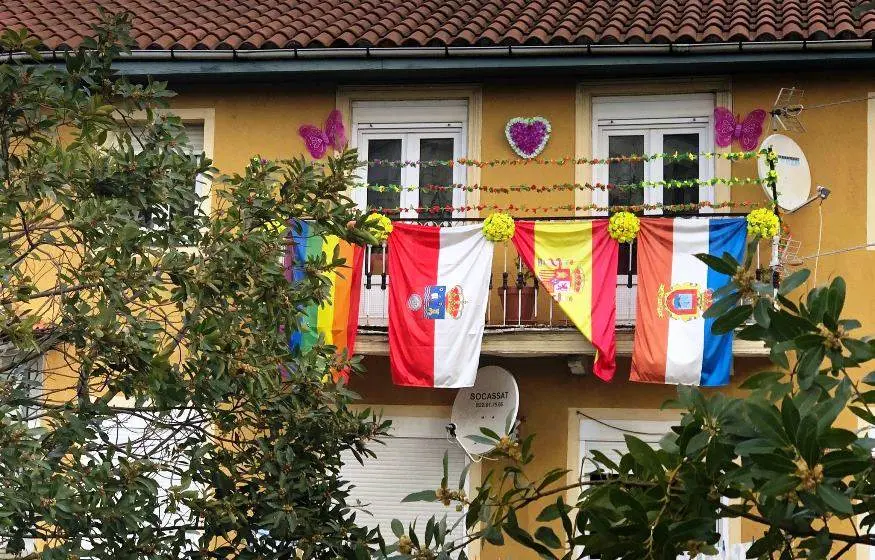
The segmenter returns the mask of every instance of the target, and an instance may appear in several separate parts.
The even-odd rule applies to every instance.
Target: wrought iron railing
[[[564,313],[522,262],[512,244],[496,244],[489,289],[489,298],[486,321],[489,328],[564,328],[573,326]],[[391,280],[388,273],[388,246],[367,246],[364,260],[363,287],[361,294],[359,325],[363,327],[386,327],[388,322],[388,291]],[[637,278],[623,273],[618,279],[616,288],[617,306],[616,322],[618,328],[631,328],[634,324],[636,308]],[[416,221],[430,225],[450,226],[470,222],[466,220],[456,219],[439,223]]]

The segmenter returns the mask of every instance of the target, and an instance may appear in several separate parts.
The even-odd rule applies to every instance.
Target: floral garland
[[[611,237],[621,243],[630,243],[636,238],[640,228],[640,219],[636,215],[626,211],[622,211],[614,214],[609,218],[608,232]]]
[[[404,212],[436,215],[440,214],[490,211],[497,212],[529,213],[534,214],[542,213],[549,215],[556,212],[584,212],[588,211],[603,212],[618,212],[625,211],[635,213],[639,213],[651,210],[662,210],[666,212],[691,212],[704,208],[722,209],[731,208],[759,208],[764,203],[745,201],[730,201],[713,203],[706,201],[697,203],[679,204],[649,204],[602,206],[596,204],[578,205],[571,204],[552,206],[540,206],[483,204],[462,206],[438,205],[427,207],[412,206],[387,208],[369,207],[369,211],[386,215],[398,215]]]
[[[756,237],[767,239],[776,237],[780,229],[780,219],[770,208],[759,208],[752,211],[747,217],[747,229],[748,233]]]
[[[515,231],[515,224],[513,219],[508,213],[498,212],[490,215],[484,220],[483,227],[484,236],[490,241],[496,243],[505,242],[511,239]]]
[[[567,157],[548,159],[543,158],[479,160],[468,158],[461,158],[453,160],[423,160],[417,161],[383,160],[378,159],[360,162],[360,164],[372,167],[431,167],[444,166],[453,167],[457,165],[483,168],[483,167],[531,165],[594,165],[626,162],[630,163],[645,162],[661,159],[667,161],[694,161],[700,159],[725,159],[730,161],[751,160],[767,154],[767,150],[743,152],[682,152],[647,154],[640,155],[636,154],[604,158],[583,158]]]
[[[605,191],[618,190],[622,191],[641,190],[648,188],[663,188],[674,189],[721,185],[733,186],[761,184],[760,178],[744,177],[732,177],[726,178],[716,177],[709,179],[698,179],[643,181],[626,184],[600,183],[559,183],[547,185],[525,184],[502,186],[492,186],[475,184],[471,185],[456,183],[448,185],[438,185],[430,184],[419,186],[406,186],[393,184],[385,185],[360,185],[360,187],[377,192],[409,192],[420,191],[439,192],[457,190],[469,192],[479,191],[493,193],[530,192],[547,192],[581,190],[593,191],[598,190]]]
[[[370,232],[377,241],[377,242],[381,244],[385,242],[392,231],[393,227],[391,220],[385,215],[377,212],[373,212],[366,218],[365,223],[371,227]]]

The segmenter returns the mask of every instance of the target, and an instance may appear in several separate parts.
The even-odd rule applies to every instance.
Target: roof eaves
[[[439,58],[477,58],[481,57],[582,56],[592,55],[607,56],[711,54],[763,53],[772,52],[781,53],[815,51],[858,51],[875,49],[875,39],[850,39],[846,40],[788,41],[753,41],[706,43],[622,44],[588,44],[456,47],[446,46],[424,47],[364,47],[320,48],[187,50],[183,49],[153,50],[136,50],[120,55],[122,61],[227,61],[309,59],[342,59]],[[42,51],[43,62],[59,61],[63,58],[64,50]],[[31,58],[25,53],[0,53],[0,57],[23,60]]]

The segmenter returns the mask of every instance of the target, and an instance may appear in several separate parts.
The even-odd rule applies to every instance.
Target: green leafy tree
[[[242,174],[218,178],[204,154],[192,154],[180,119],[155,111],[173,95],[162,83],[130,83],[115,74],[111,62],[128,48],[129,16],[111,16],[60,65],[36,64],[35,42],[24,31],[4,30],[0,39],[5,53],[28,53],[31,58],[5,57],[0,65],[0,482],[0,545],[9,552],[48,558],[363,558],[375,533],[359,527],[340,473],[342,452],[358,458],[372,454],[365,445],[385,433],[386,425],[375,415],[350,408],[356,396],[331,378],[332,371],[359,366],[335,357],[335,348],[323,345],[301,355],[290,352],[287,340],[306,306],[328,298],[326,272],[345,263],[331,255],[306,262],[304,279],[291,285],[284,274],[285,222],[297,218],[310,220],[317,235],[335,234],[351,240],[372,240],[355,205],[344,196],[358,165],[356,152],[346,152],[321,164],[298,160],[275,162],[254,158]],[[206,213],[194,187],[197,176],[213,178],[212,212]]]
[[[468,509],[464,521],[469,536],[462,542],[449,542],[430,520],[421,539],[413,528],[396,527],[399,540],[387,551],[403,558],[450,558],[475,538],[499,546],[511,538],[545,559],[570,559],[596,555],[603,559],[675,559],[680,554],[716,553],[718,519],[741,518],[760,524],[763,533],[753,543],[746,557],[779,560],[841,558],[859,545],[875,545],[875,481],[872,438],[839,426],[839,415],[848,410],[867,423],[875,425],[870,403],[875,402],[875,372],[863,376],[875,357],[873,340],[853,334],[862,325],[845,314],[846,283],[840,278],[811,290],[798,302],[789,294],[806,282],[810,272],[802,269],[784,278],[779,289],[757,279],[752,261],[759,239],[752,239],[743,264],[728,256],[698,255],[711,268],[732,278],[729,284],[714,294],[715,303],[704,315],[715,318],[713,332],[726,333],[739,328],[738,338],[763,342],[769,349],[772,368],[750,377],[741,386],[749,392],[743,399],[681,386],[677,399],[667,405],[683,410],[679,422],[655,448],[629,434],[625,437],[628,451],[615,460],[593,450],[593,465],[603,476],[582,478],[569,485],[565,468],[534,475],[525,468],[531,461],[532,435],[520,441],[485,430],[475,439],[492,441],[508,466],[491,471],[472,497],[450,487],[445,477],[438,490],[412,495],[410,499],[439,501]],[[521,527],[516,513],[524,507],[540,507],[536,527]],[[579,491],[578,499],[566,502],[567,491]]]

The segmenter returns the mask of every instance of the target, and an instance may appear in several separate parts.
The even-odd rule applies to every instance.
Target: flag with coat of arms
[[[492,266],[493,244],[484,237],[481,224],[457,227],[441,227],[396,223],[389,237],[388,275],[389,279],[389,352],[391,373],[395,385],[454,388],[472,386],[476,378],[484,329],[490,272]]]
[[[733,333],[715,335],[710,331],[715,318],[704,318],[703,314],[711,305],[714,293],[731,281],[728,276],[711,269],[694,255],[704,253],[719,256],[728,253],[740,262],[743,258],[746,238],[746,220],[742,218],[720,218],[715,216],[706,218],[643,218],[638,236],[638,290],[635,335],[630,380],[640,382],[716,386],[728,384],[732,367]]]

